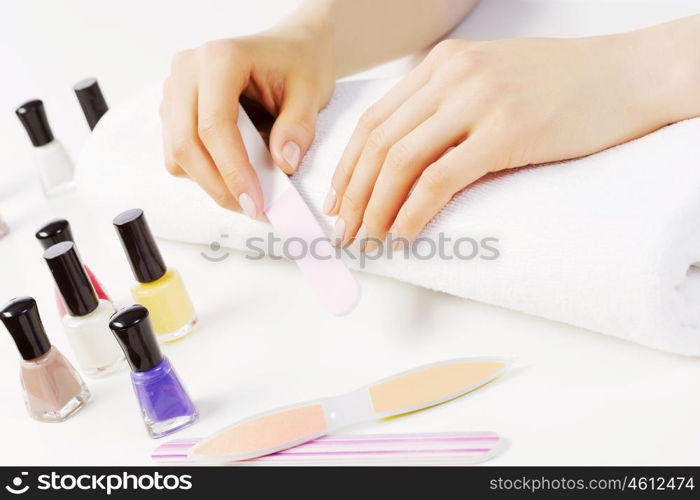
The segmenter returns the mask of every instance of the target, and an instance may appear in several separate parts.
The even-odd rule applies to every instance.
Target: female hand
[[[273,159],[287,174],[293,173],[314,137],[316,114],[330,98],[335,80],[332,50],[329,35],[321,30],[297,27],[276,29],[255,36],[209,42],[197,49],[181,52],[173,60],[171,74],[165,83],[161,108],[166,168],[173,175],[189,178],[197,183],[222,207],[242,211],[252,218],[261,215],[263,210],[263,197],[257,177],[250,164],[236,124],[240,96],[243,95],[256,101],[277,118],[271,131],[269,144]]]
[[[332,239],[344,246],[356,238],[365,251],[374,251],[390,230],[395,249],[416,238],[424,227],[455,194],[488,172],[584,156],[642,135],[664,125],[700,113],[697,96],[693,99],[694,107],[679,97],[693,95],[690,73],[668,59],[668,33],[657,28],[629,34],[581,39],[527,39],[484,42],[450,40],[439,43],[419,66],[363,115],[338,164],[324,208],[329,215],[338,215]]]

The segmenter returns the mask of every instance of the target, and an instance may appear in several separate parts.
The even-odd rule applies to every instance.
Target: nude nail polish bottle
[[[120,310],[111,318],[110,327],[125,353],[132,371],[131,376],[133,388],[141,410],[144,423],[150,436],[156,438],[171,434],[194,423],[198,417],[197,410],[176,374],[170,361],[162,355],[149,318],[149,311],[141,305],[135,305]]]
[[[66,241],[51,246],[44,253],[44,258],[52,274],[68,313],[62,318],[63,328],[82,371],[87,375],[93,377],[105,376],[124,368],[124,357],[108,326],[110,317],[116,311],[110,302],[98,298],[77,253],[73,242]]]
[[[31,417],[41,421],[52,422],[64,421],[79,410],[90,399],[90,394],[80,376],[70,363],[56,348],[52,347],[44,329],[35,300],[30,297],[18,297],[6,304],[0,312],[0,319],[12,336],[21,355],[20,376],[24,393],[25,403]]]
[[[69,222],[64,219],[57,219],[42,226],[34,235],[44,250],[58,243],[65,241],[74,241],[72,231]],[[99,299],[111,302],[110,298],[97,278],[87,265],[85,265],[85,271]],[[60,316],[63,318],[66,314],[65,306],[58,290],[56,290],[56,303]]]
[[[58,195],[74,187],[74,166],[63,146],[54,136],[50,127],[42,101],[37,99],[25,103],[16,109],[16,113],[30,138],[33,147],[34,162],[39,172],[43,190],[47,197]]]
[[[87,78],[75,84],[73,88],[85,117],[91,131],[95,128],[101,117],[109,110],[101,90],[98,81],[94,78]]]
[[[155,332],[160,342],[170,342],[182,338],[191,332],[197,321],[196,315],[180,274],[175,269],[167,268],[149,228],[142,209],[132,209],[119,214],[113,222],[121,241],[137,283],[131,290],[134,300],[148,309]]]

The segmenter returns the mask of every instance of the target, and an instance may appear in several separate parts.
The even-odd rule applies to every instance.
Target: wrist
[[[293,48],[294,56],[288,60],[290,70],[308,82],[316,82],[315,87],[321,98],[321,106],[325,105],[328,100],[335,84],[335,55],[333,43],[333,33],[329,23],[321,16],[301,16],[294,14],[279,24],[260,34],[266,37],[272,37],[280,41],[286,48]]]
[[[700,45],[700,16],[694,16],[628,33],[618,35],[618,43],[621,48],[622,66],[628,74],[630,89],[635,105],[652,120],[656,121],[655,125],[661,126],[700,115],[700,53],[697,49]]]
[[[271,35],[288,39],[294,42],[301,42],[307,52],[311,53],[321,70],[326,73],[335,81],[336,54],[334,49],[332,20],[326,9],[310,9],[314,2],[306,3],[277,25],[265,32],[266,35]]]
[[[304,2],[299,8],[294,11],[272,30],[289,34],[297,37],[302,36],[311,40],[320,47],[332,48],[333,44],[333,25],[330,4],[322,0]]]

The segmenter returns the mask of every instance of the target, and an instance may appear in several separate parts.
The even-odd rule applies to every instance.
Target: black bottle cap
[[[100,119],[108,110],[108,107],[101,91],[98,81],[94,78],[87,78],[82,80],[74,85],[74,90],[89,126],[90,130],[93,130]]]
[[[99,304],[97,296],[92,284],[77,253],[74,242],[66,241],[54,245],[48,248],[43,255],[51,272],[68,311],[73,316],[83,316],[95,310]]]
[[[49,125],[44,106],[41,100],[36,99],[27,102],[18,107],[15,111],[26,131],[34,147],[42,146],[53,141],[54,136]]]
[[[36,302],[32,297],[18,297],[9,301],[0,312],[0,319],[12,336],[23,359],[28,360],[33,360],[47,353],[51,348],[51,344],[46,334],[41,320]]]
[[[36,238],[45,250],[58,243],[66,241],[74,241],[70,225],[68,221],[64,219],[57,219],[48,223],[39,229],[35,234]]]
[[[147,223],[144,213],[141,209],[132,209],[123,212],[113,219],[113,223],[121,240],[122,245],[127,255],[132,270],[137,281],[144,283],[155,281],[164,275],[167,269]]]
[[[126,356],[128,362],[134,372],[146,372],[157,366],[164,360],[152,327],[148,310],[140,305],[133,305],[122,309],[113,315],[108,325],[115,335]]]

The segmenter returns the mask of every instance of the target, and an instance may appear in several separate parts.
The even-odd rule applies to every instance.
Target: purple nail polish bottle
[[[198,417],[197,410],[178,378],[170,361],[162,355],[150,322],[148,310],[140,305],[134,305],[123,309],[113,315],[109,325],[121,346],[132,369],[131,378],[135,393],[141,409],[145,425],[150,436],[156,438],[171,434],[194,423]]]

